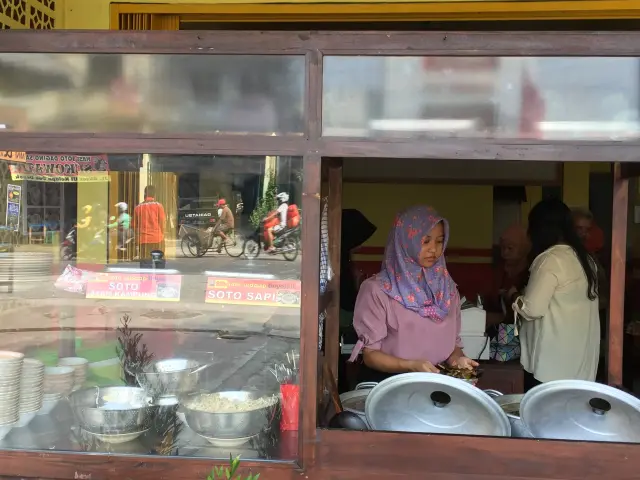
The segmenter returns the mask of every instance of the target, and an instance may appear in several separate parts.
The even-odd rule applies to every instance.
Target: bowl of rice
[[[274,395],[266,395],[259,392],[247,391],[224,391],[226,392],[207,393],[199,394],[190,398],[184,402],[183,407],[186,423],[192,430],[212,443],[218,440],[248,439],[257,435],[269,427],[278,404],[278,397]]]

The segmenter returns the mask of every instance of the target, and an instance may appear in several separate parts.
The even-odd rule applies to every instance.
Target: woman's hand
[[[419,360],[407,361],[407,372],[419,372],[434,373],[438,373],[441,371],[428,361]]]
[[[464,369],[472,370],[480,365],[475,361],[465,356],[460,356],[460,357],[449,359],[449,365],[453,367]]]

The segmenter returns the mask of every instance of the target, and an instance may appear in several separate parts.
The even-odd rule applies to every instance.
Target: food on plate
[[[272,406],[277,403],[277,396],[266,396],[255,399],[237,398],[218,393],[204,394],[199,396],[187,404],[186,407],[193,410],[201,411],[211,413],[236,413],[252,411]]]
[[[464,380],[469,381],[476,381],[481,377],[482,371],[478,369],[471,369],[461,368],[440,364],[437,366],[440,370],[440,373],[445,375]]]

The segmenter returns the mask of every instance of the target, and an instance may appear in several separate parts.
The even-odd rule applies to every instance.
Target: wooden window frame
[[[636,56],[640,32],[490,32],[368,32],[206,32],[4,31],[0,33],[0,53],[84,53],[230,55],[304,55],[306,59],[306,91],[305,134],[299,137],[276,137],[256,135],[194,134],[20,133],[0,132],[3,150],[126,154],[141,153],[243,155],[294,155],[303,157],[303,234],[301,332],[302,398],[297,463],[246,461],[242,465],[261,473],[261,479],[294,479],[304,473],[305,478],[388,478],[398,474],[411,474],[419,478],[481,480],[495,477],[531,479],[554,478],[595,478],[605,472],[609,478],[635,479],[640,465],[640,448],[634,445],[418,435],[396,433],[329,431],[316,428],[318,394],[323,393],[318,383],[317,321],[319,309],[328,305],[336,316],[336,302],[319,295],[319,236],[322,157],[347,157],[420,158],[543,161],[594,161],[615,163],[611,285],[608,374],[610,384],[621,384],[624,271],[628,184],[625,175],[636,171],[623,163],[640,161],[640,142],[586,141],[550,141],[495,139],[373,139],[322,137],[322,59],[323,55],[464,56]],[[0,471],[1,476],[61,478],[163,478],[182,479],[205,478],[215,460],[200,458],[134,456],[3,450]],[[329,165],[329,191],[340,192],[341,171],[339,161]],[[331,233],[339,232],[336,195],[332,202]],[[334,280],[329,293],[338,286]],[[337,334],[332,324],[331,338]],[[332,248],[340,247],[334,238]]]

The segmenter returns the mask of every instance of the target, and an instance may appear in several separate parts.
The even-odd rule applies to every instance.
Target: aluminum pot
[[[494,396],[493,399],[503,410],[507,416],[511,425],[511,436],[515,438],[533,438],[533,436],[523,422],[520,416],[520,404],[525,394],[510,394],[508,395],[502,395]]]
[[[577,380],[560,380],[544,383],[532,389],[523,396],[520,406],[520,411],[522,422],[535,438],[565,440],[640,443],[640,399],[613,387],[593,382]]]
[[[366,400],[370,392],[377,384],[377,382],[364,382],[357,385],[355,389],[341,394],[340,399],[344,410],[351,412],[357,415],[366,423],[365,406]]]
[[[372,430],[395,431],[417,433],[433,433],[492,436],[511,436],[511,426],[507,416],[500,406],[481,390],[460,379],[433,373],[409,373],[393,376],[383,381],[373,388],[367,397],[365,407],[367,423]]]

